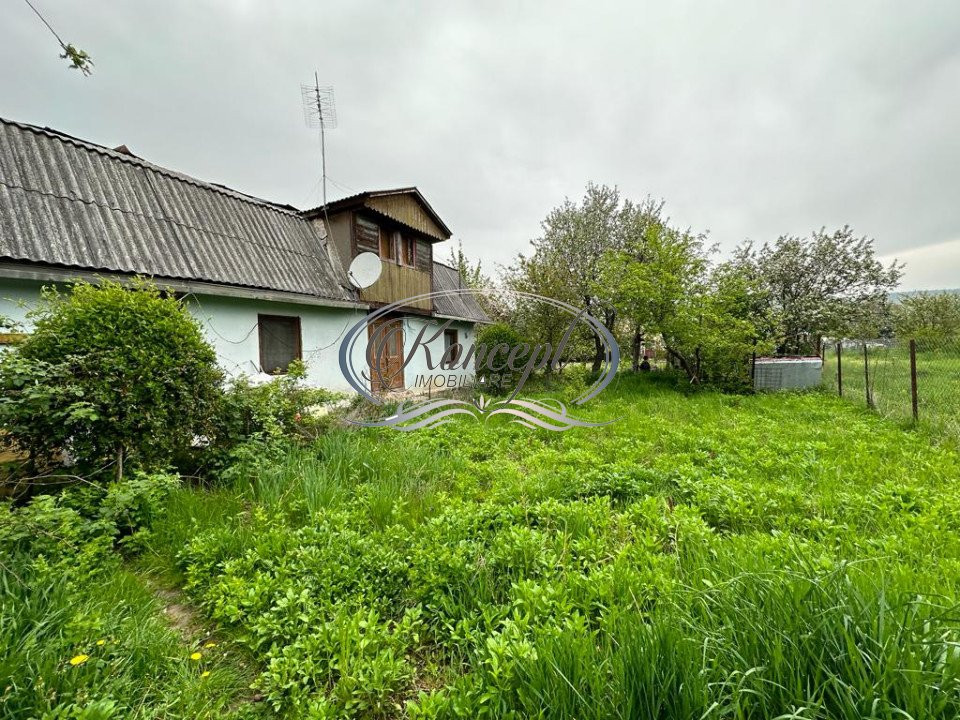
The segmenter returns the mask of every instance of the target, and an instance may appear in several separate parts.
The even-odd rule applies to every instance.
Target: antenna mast
[[[327,234],[331,231],[327,212],[325,138],[325,131],[335,129],[337,125],[336,110],[333,87],[329,86],[320,87],[317,71],[314,85],[301,85],[305,121],[308,127],[319,129],[321,142],[322,196],[323,208]]]

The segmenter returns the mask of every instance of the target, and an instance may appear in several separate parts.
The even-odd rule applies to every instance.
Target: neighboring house
[[[26,311],[37,302],[41,286],[79,279],[149,277],[184,297],[228,373],[259,378],[285,371],[292,359],[304,360],[309,384],[336,389],[349,389],[338,365],[339,344],[345,332],[374,308],[418,294],[456,287],[460,280],[456,270],[433,263],[432,244],[451,237],[448,229],[415,188],[365,194],[327,205],[332,232],[327,236],[323,207],[303,213],[290,206],[272,203],[158,166],[136,157],[125,146],[109,149],[54,130],[0,119],[0,314],[27,324]],[[457,318],[455,329],[429,346],[439,358],[445,343],[456,341],[467,347],[473,340],[475,324],[488,319],[472,297],[420,301],[391,317],[404,327],[404,349],[411,349],[422,324]],[[372,248],[384,259],[384,271],[378,283],[358,293],[346,272],[354,254]],[[397,387],[414,385],[416,357]],[[360,367],[365,349],[358,346],[354,363]]]

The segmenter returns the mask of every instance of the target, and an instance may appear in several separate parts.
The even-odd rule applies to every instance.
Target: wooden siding
[[[360,292],[360,296],[363,301],[378,303],[391,303],[402,299],[430,293],[432,289],[432,277],[430,273],[407,267],[403,267],[388,261],[384,261],[382,273],[376,283]],[[411,304],[410,307],[428,311],[432,311],[432,303],[429,298]]]
[[[367,252],[379,253],[379,235],[381,231],[378,224],[368,218],[355,215],[355,228],[354,232],[356,249],[356,253]]]
[[[366,205],[388,216],[438,240],[447,240],[448,236],[432,219],[429,214],[417,200],[409,194],[401,195],[388,195],[372,197],[366,201]]]

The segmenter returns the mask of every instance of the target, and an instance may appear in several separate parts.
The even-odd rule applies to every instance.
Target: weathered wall
[[[41,288],[43,284],[35,281],[4,279],[0,278],[0,314],[28,327],[27,313],[37,305]]]
[[[302,354],[307,370],[307,382],[314,386],[344,391],[351,390],[339,368],[338,357],[340,341],[350,326],[361,320],[366,313],[362,310],[345,309],[207,296],[192,296],[189,301],[191,311],[200,322],[209,340],[216,350],[221,365],[230,375],[244,374],[257,379],[269,378],[259,369],[259,339],[257,321],[258,314],[299,316],[301,320]],[[362,352],[358,349],[355,353],[355,362],[362,362]]]
[[[365,315],[365,310],[334,308],[257,300],[200,295],[188,297],[189,310],[199,322],[208,340],[215,349],[221,366],[231,376],[244,374],[256,380],[270,377],[259,370],[259,339],[257,323],[258,314],[300,316],[303,358],[307,368],[307,381],[310,385],[344,391],[350,390],[339,368],[338,357],[340,340],[347,329]],[[42,282],[0,279],[0,313],[26,324],[26,311],[37,304]],[[355,351],[355,363],[363,363],[362,347]]]
[[[427,355],[423,347],[419,347],[404,371],[404,380],[408,389],[417,390],[422,388],[414,387],[418,375],[434,376],[441,375],[455,375],[458,384],[472,380],[474,373],[470,370],[445,371],[438,368],[430,371],[427,364]],[[430,338],[443,324],[444,320],[413,316],[406,316],[404,322],[405,356],[409,354],[416,344],[417,338],[422,328],[426,327],[424,339]],[[453,321],[450,327],[459,331],[459,340],[465,352],[474,344],[476,336],[473,325],[463,322]],[[444,340],[442,333],[437,339],[427,345],[430,352],[430,358],[434,365],[438,365],[444,351]]]
[[[377,281],[367,288],[360,291],[360,300],[384,304],[428,294],[432,291],[432,279],[430,273],[408,267],[400,266],[390,261],[383,261],[381,274]],[[431,311],[433,307],[433,301],[430,297],[404,304],[405,306]]]

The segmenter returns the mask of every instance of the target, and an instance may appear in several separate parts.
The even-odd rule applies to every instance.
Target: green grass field
[[[424,432],[334,431],[309,448],[256,452],[231,469],[228,487],[176,490],[128,568],[182,587],[222,640],[202,661],[218,684],[208,689],[167,634],[143,639],[153,626],[131,602],[112,613],[113,637],[141,628],[121,653],[120,686],[113,686],[111,666],[83,665],[90,676],[80,684],[63,660],[70,652],[58,614],[76,618],[69,598],[52,599],[35,613],[54,615],[43,627],[60,640],[40,671],[44,642],[30,640],[30,616],[19,614],[4,600],[3,672],[13,677],[0,703],[0,717],[280,717],[298,718],[955,718],[960,716],[960,456],[924,429],[908,430],[826,392],[747,396],[681,392],[663,379],[624,377],[597,399],[588,416],[618,421],[604,428],[553,433],[506,424],[455,423]],[[75,714],[49,714],[51,691],[77,705]],[[117,714],[80,714],[92,700],[117,702]],[[243,702],[242,678],[252,681],[262,702]],[[84,600],[105,609],[118,590]],[[73,636],[95,636],[74,618]],[[30,686],[33,672],[43,674],[43,693]],[[230,657],[250,658],[250,675]]]

